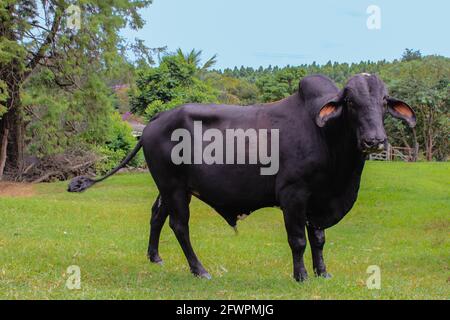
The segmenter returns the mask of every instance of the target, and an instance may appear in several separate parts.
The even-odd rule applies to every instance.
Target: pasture
[[[120,174],[81,194],[66,193],[66,182],[28,186],[0,186],[0,299],[446,299],[450,298],[450,229],[450,163],[380,163],[368,162],[364,171],[359,198],[353,210],[337,225],[327,231],[327,241],[324,252],[328,270],[334,277],[329,280],[313,278],[309,247],[306,254],[306,264],[310,277],[305,283],[296,283],[291,277],[292,262],[281,213],[278,209],[259,210],[238,224],[238,235],[210,208],[196,199],[192,201],[190,229],[193,245],[201,261],[214,278],[210,281],[197,279],[191,275],[179,244],[167,223],[162,232],[160,250],[164,263],[163,267],[149,263],[146,256],[149,227],[150,208],[157,194],[157,190],[149,174]],[[66,289],[66,268],[71,265],[78,265],[81,271],[81,290]],[[366,287],[367,269],[371,264],[381,267],[381,290],[370,290]]]

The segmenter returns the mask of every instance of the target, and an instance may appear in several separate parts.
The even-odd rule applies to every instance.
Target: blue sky
[[[218,53],[218,68],[239,66],[298,65],[315,61],[322,64],[328,61],[349,62],[357,62],[363,60],[392,60],[400,57],[405,48],[412,48],[421,50],[423,54],[438,54],[450,57],[450,1],[444,0],[284,0],[156,0],[142,14],[147,23],[141,31],[124,31],[123,35],[128,39],[141,38],[150,47],[168,46],[169,51],[174,51],[179,47],[186,51],[194,48],[203,50],[205,59]],[[368,30],[366,23],[369,16],[366,11],[370,5],[377,5],[381,10],[381,30]]]

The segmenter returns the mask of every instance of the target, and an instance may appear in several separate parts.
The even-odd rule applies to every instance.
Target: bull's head
[[[414,127],[416,123],[416,118],[413,110],[403,101],[390,97],[383,81],[375,75],[365,74],[360,74],[351,78],[340,93],[325,103],[316,116],[316,122],[318,126],[323,127],[329,120],[345,115],[349,121],[349,125],[354,129],[360,150],[366,153],[383,150],[387,142],[387,138],[384,126],[384,118],[387,113],[406,122],[410,127]]]

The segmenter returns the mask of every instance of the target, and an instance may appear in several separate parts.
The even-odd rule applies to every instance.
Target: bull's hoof
[[[321,271],[319,272],[318,270],[314,270],[314,272],[316,276],[316,277],[320,277],[323,278],[328,279],[332,278],[332,275],[326,271]]]
[[[207,272],[202,272],[204,273],[196,274],[194,273],[195,276],[199,278],[204,279],[211,280],[212,278],[212,276]]]
[[[147,254],[148,258],[150,261],[151,262],[155,264],[163,266],[161,265],[163,265],[163,261],[158,254]]]
[[[294,275],[294,279],[298,282],[303,282],[307,280],[308,279],[308,275],[305,271],[305,273],[302,273],[298,275]]]
[[[317,277],[320,277],[326,279],[331,279],[332,277],[332,275],[331,274],[327,272],[324,272],[317,275]]]
[[[211,275],[205,270],[192,270],[191,268],[191,273],[196,277],[203,279],[207,279],[208,280],[212,279]]]

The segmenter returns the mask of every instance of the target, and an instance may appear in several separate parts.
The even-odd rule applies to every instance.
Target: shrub
[[[95,151],[99,154],[100,159],[96,165],[96,170],[97,174],[105,174],[119,164],[128,153],[132,151],[137,143],[136,139],[132,134],[132,128],[128,123],[123,121],[120,115],[116,111],[110,116],[111,123],[110,132],[106,144],[103,146],[99,146],[95,147]],[[128,166],[139,167],[145,163],[143,155],[141,150],[130,162]]]

